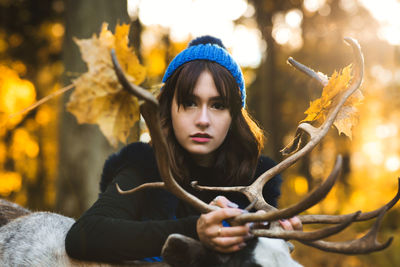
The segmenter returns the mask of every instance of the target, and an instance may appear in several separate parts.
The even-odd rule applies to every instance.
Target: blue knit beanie
[[[245,108],[246,93],[243,75],[239,65],[232,57],[228,52],[220,39],[210,36],[204,36],[196,38],[189,43],[188,47],[181,52],[172,60],[167,69],[164,75],[162,82],[166,83],[166,81],[174,72],[178,68],[185,63],[195,60],[207,60],[215,62],[226,68],[232,75],[235,79],[237,83],[240,90],[242,103],[242,107]]]

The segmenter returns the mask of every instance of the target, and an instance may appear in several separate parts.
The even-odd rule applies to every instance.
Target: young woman
[[[230,227],[223,227],[223,220],[242,214],[243,208],[249,204],[242,194],[230,193],[221,198],[215,192],[197,192],[190,187],[190,181],[197,180],[202,185],[216,186],[243,185],[249,184],[259,175],[274,165],[272,160],[259,154],[263,145],[263,134],[256,124],[247,114],[245,107],[245,87],[242,73],[239,66],[230,55],[219,39],[207,35],[193,40],[188,47],[175,57],[170,64],[163,79],[164,85],[159,96],[161,118],[172,159],[172,172],[180,184],[188,191],[204,201],[221,207],[217,210],[203,215],[168,192],[160,189],[148,189],[128,195],[122,195],[117,192],[115,184],[126,190],[148,182],[160,181],[152,145],[138,142],[128,145],[118,153],[111,156],[105,164],[100,185],[101,192],[97,201],[71,228],[66,238],[66,250],[71,257],[87,260],[116,262],[160,256],[162,246],[169,235],[173,233],[179,233],[197,239],[210,248],[225,253],[237,251],[246,246],[246,240],[251,238],[249,225]],[[263,193],[267,202],[276,207],[280,191],[281,177],[277,175],[265,185]],[[297,219],[282,222],[283,228],[290,229],[302,227]]]

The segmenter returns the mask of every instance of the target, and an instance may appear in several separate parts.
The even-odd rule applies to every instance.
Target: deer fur
[[[221,254],[206,248],[199,241],[177,234],[170,235],[163,247],[162,256],[166,262],[160,263],[145,263],[136,261],[118,265],[80,261],[71,258],[66,254],[64,241],[67,232],[74,222],[74,219],[59,214],[48,212],[32,212],[14,203],[0,199],[0,266],[16,266],[20,267],[51,266],[70,267],[68,266],[89,267],[145,266],[150,267],[154,266],[163,267],[171,266],[178,267],[184,266],[199,267],[219,266],[240,267],[297,267],[302,266],[291,258],[288,246],[285,241],[281,239],[257,238],[248,242],[248,246],[238,252],[231,254]]]
[[[33,267],[45,267],[49,266],[66,267],[74,266],[81,267],[92,267],[96,266],[101,267],[134,266],[166,266],[170,266],[163,264],[141,263],[139,264],[134,262],[120,265],[114,264],[98,263],[75,260],[71,258],[66,254],[65,245],[65,236],[75,220],[71,218],[58,214],[49,212],[32,212],[14,203],[3,200],[0,200],[0,266]]]

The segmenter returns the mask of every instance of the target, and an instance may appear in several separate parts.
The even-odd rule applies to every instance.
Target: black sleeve
[[[278,205],[278,200],[280,196],[281,192],[282,177],[278,174],[269,180],[265,185],[263,189],[263,196],[267,203],[275,207],[279,206]],[[275,166],[276,164],[273,160],[267,157],[263,156],[261,156],[259,160],[259,163],[256,172],[256,177],[260,176],[263,173],[269,169]]]
[[[91,208],[78,219],[67,234],[65,242],[67,252],[69,256],[84,260],[116,262],[138,259],[160,255],[162,246],[168,236],[172,233],[180,233],[197,239],[196,224],[198,216],[192,216],[180,219],[175,219],[174,214],[177,202],[176,198],[166,191],[159,189],[148,189],[128,195],[120,195],[115,188],[115,183],[119,184],[122,189],[129,189],[137,186],[145,182],[150,182],[154,180],[150,177],[142,178],[146,173],[141,166],[130,165],[122,168]]]

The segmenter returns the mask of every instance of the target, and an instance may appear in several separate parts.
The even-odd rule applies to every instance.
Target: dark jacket
[[[146,258],[160,255],[162,246],[169,235],[173,233],[179,233],[197,239],[196,224],[200,214],[186,203],[178,199],[170,193],[161,189],[147,189],[127,195],[122,195],[117,192],[115,184],[118,183],[122,189],[127,190],[148,182],[161,181],[152,147],[147,144],[138,142],[128,145],[119,152],[111,156],[105,163],[101,180],[99,199],[76,222],[69,231],[66,238],[66,250],[69,256],[84,260],[105,261],[114,262]],[[214,185],[218,174],[211,168],[192,166],[190,172],[194,174],[193,180],[198,180],[200,185]],[[269,204],[276,206],[280,192],[281,176],[276,176],[267,183],[263,191],[264,198]],[[255,174],[255,178],[274,165],[274,161],[261,155]],[[249,204],[247,200],[243,195],[236,193],[223,194],[229,199],[243,208]],[[215,192],[197,192],[190,188],[186,189],[207,203],[221,193]]]

